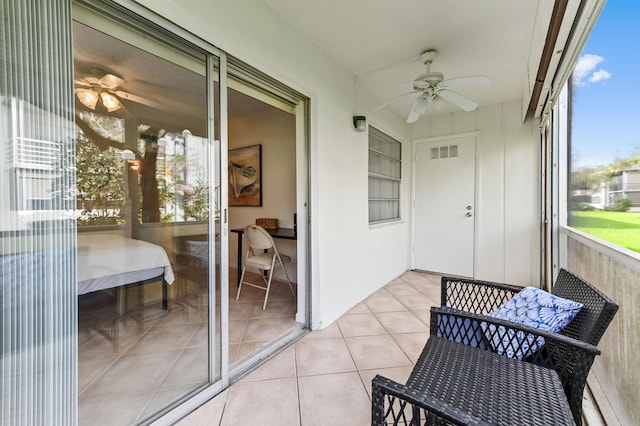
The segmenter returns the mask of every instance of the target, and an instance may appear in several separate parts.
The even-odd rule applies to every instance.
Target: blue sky
[[[575,74],[580,76],[580,80],[574,82],[573,149],[574,167],[609,164],[616,156],[626,158],[635,152],[640,152],[640,136],[638,131],[640,119],[640,50],[637,46],[640,39],[640,1],[608,0],[578,60]]]

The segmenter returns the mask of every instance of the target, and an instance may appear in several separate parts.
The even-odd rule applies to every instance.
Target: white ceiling
[[[111,73],[123,79],[123,83],[118,89],[133,96],[141,101],[124,101],[125,108],[110,114],[121,117],[135,115],[140,122],[165,131],[181,132],[183,128],[188,128],[195,134],[206,135],[206,80],[204,76],[204,56],[200,62],[194,61],[196,69],[200,64],[201,70],[197,72],[152,54],[112,36],[76,22],[73,26],[74,36],[74,70],[76,82],[92,76],[99,78],[106,73]],[[252,114],[272,107],[267,104],[230,88],[228,92],[228,109],[229,117],[238,117]],[[85,108],[76,100],[77,109]],[[98,106],[97,112],[105,112]]]
[[[439,52],[430,69],[444,73],[445,79],[473,75],[486,75],[493,81],[490,86],[455,89],[483,106],[521,99],[527,80],[527,62],[530,54],[539,0],[295,0],[265,0],[274,10],[354,76],[358,76],[359,86],[371,90],[380,103],[411,90],[411,82],[417,76],[425,72],[425,66],[415,58],[427,49],[435,49]],[[413,96],[406,97],[388,106],[405,117],[413,101]],[[440,111],[428,111],[426,115],[456,111],[456,107],[447,107]],[[374,107],[370,105],[360,112],[367,114]]]
[[[493,82],[488,86],[455,88],[459,92],[484,106],[521,99],[527,80],[527,63],[533,45],[539,47],[546,34],[534,31],[545,18],[536,18],[540,5],[550,0],[263,0],[356,79],[360,88],[365,89],[375,98],[366,105],[358,98],[358,112],[370,116],[374,107],[412,89],[412,79],[425,72],[425,66],[416,58],[427,49],[436,49],[438,53],[430,70],[441,72],[448,78],[485,74]],[[93,67],[121,76],[125,81],[121,89],[149,100],[155,106],[127,103],[141,118],[167,126],[167,122],[180,121],[179,126],[196,128],[203,121],[205,81],[199,74],[146,54],[107,35],[76,24],[74,28],[74,43],[76,79],[84,78]],[[267,105],[258,102],[248,105],[246,96],[230,97],[230,112],[241,115]],[[387,106],[403,117],[408,114],[415,96],[411,94]],[[427,110],[426,115],[441,114],[459,110],[447,104],[440,110]],[[248,112],[243,105],[251,106]]]

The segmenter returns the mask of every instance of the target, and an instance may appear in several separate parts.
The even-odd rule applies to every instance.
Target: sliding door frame
[[[146,8],[130,0],[109,1],[75,0],[77,4],[84,6],[117,22],[120,18],[114,16],[109,11],[115,9],[133,21],[142,21],[162,35],[163,41],[180,50],[181,43],[187,43],[203,52],[206,58],[207,110],[207,137],[210,142],[209,182],[216,182],[220,176],[219,192],[212,191],[210,199],[210,211],[214,212],[214,197],[218,197],[217,202],[220,214],[218,228],[215,215],[211,213],[208,226],[210,266],[208,273],[209,290],[208,295],[208,383],[200,391],[196,391],[176,407],[152,417],[146,424],[159,425],[175,423],[229,386],[229,357],[228,282],[229,278],[228,267],[228,207],[226,166],[228,145],[227,106],[227,57],[225,53]],[[220,268],[220,283],[216,282],[217,238],[220,238]],[[216,323],[218,305],[220,310],[220,347],[216,352]],[[219,80],[219,107],[216,103],[215,85]],[[219,306],[216,299],[216,286],[221,288]],[[219,129],[215,129],[216,116],[219,120]]]
[[[108,10],[114,8],[132,19],[144,22],[165,36],[167,43],[179,49],[181,43],[185,42],[202,51],[206,57],[207,101],[207,130],[212,149],[211,159],[213,170],[209,181],[219,183],[219,190],[211,194],[218,197],[219,217],[219,227],[212,219],[209,224],[209,235],[219,237],[219,282],[216,282],[216,266],[209,267],[209,383],[173,408],[156,416],[146,424],[158,425],[176,422],[215,396],[255,367],[304,334],[309,327],[311,316],[310,267],[310,219],[309,214],[310,174],[309,168],[310,136],[309,121],[310,105],[307,97],[235,58],[228,57],[226,53],[145,7],[131,0],[73,0],[79,4],[111,17]],[[280,96],[295,106],[296,124],[296,207],[298,214],[298,284],[300,291],[296,319],[301,325],[276,339],[237,365],[231,366],[229,348],[229,234],[228,179],[227,169],[229,144],[228,113],[228,76],[238,69],[248,73],[252,81],[259,81],[264,91]],[[216,328],[213,322],[220,317],[220,351],[216,353]],[[215,239],[209,238],[210,259],[217,260]],[[215,288],[220,285],[220,299],[217,305]],[[219,89],[219,104],[216,103],[216,81]],[[220,377],[216,376],[217,360],[220,366]],[[216,121],[220,125],[215,128]]]

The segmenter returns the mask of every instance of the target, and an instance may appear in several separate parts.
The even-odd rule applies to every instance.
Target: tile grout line
[[[194,336],[198,332],[199,325],[193,328],[194,329],[189,338],[185,340],[185,344],[181,349],[174,361],[169,368],[167,368],[165,376],[162,379],[159,385],[155,387],[154,391],[152,393],[147,402],[141,409],[137,417],[136,418],[136,422],[138,422],[153,399],[158,393],[164,384],[167,378],[177,364],[187,348],[189,343]],[[189,324],[188,322],[184,324]]]
[[[300,387],[298,369],[298,361],[297,352],[295,348],[299,341],[303,340],[299,340],[298,342],[294,343],[293,348],[293,352],[295,372],[295,378],[297,395],[298,401],[297,400],[298,410],[298,417],[299,425],[302,426],[302,409],[301,402]]]

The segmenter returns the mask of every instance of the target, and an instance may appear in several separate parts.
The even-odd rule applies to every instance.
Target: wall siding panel
[[[475,276],[480,279],[507,282],[523,285],[538,285],[540,256],[538,231],[538,213],[539,209],[538,178],[539,162],[537,120],[521,122],[519,101],[477,109],[470,113],[461,112],[435,117],[420,119],[413,127],[412,138],[417,139],[476,131],[480,131],[476,153],[476,210]]]

